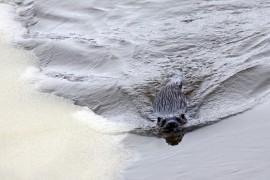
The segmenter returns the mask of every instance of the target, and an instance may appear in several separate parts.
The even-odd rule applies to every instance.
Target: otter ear
[[[185,124],[187,123],[187,120],[184,114],[181,114],[180,118],[181,118],[182,123]]]
[[[159,124],[162,119],[161,117],[160,117],[159,118],[158,116],[157,121]]]

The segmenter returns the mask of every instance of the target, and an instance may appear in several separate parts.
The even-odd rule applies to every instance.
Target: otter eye
[[[165,125],[166,121],[167,120],[164,120],[162,121],[160,126],[163,127]]]
[[[184,114],[181,114],[181,118],[185,119],[183,118],[185,118]]]
[[[181,121],[182,120],[178,117],[176,117],[177,122],[179,122],[180,124]]]
[[[158,124],[159,122],[160,124],[161,119],[159,116],[157,119]]]

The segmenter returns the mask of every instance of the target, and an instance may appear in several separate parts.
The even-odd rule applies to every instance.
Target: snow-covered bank
[[[255,108],[242,114],[232,117],[214,125],[207,127],[201,129],[185,135],[180,145],[176,146],[168,146],[163,139],[151,138],[147,138],[138,136],[134,136],[126,140],[125,144],[130,147],[139,151],[141,155],[134,165],[131,166],[126,170],[124,179],[131,180],[153,179],[158,180],[168,179],[173,180],[177,180],[181,179],[190,180],[204,179],[213,180],[238,180],[242,179],[249,180],[267,180],[270,176],[270,145],[269,141],[270,137],[270,110],[269,112],[270,104],[269,99],[266,103],[259,105]]]
[[[41,76],[36,59],[32,54],[26,51],[15,48],[11,45],[11,41],[25,31],[18,22],[14,21],[14,11],[12,7],[6,4],[0,4],[0,111],[0,180],[43,180],[63,179],[68,180],[111,179],[119,179],[121,170],[130,157],[127,151],[121,146],[120,141],[122,137],[109,135],[102,133],[100,129],[96,130],[95,127],[101,120],[104,129],[110,129],[112,124],[107,128],[106,119],[96,115],[86,108],[78,107],[72,104],[71,102],[55,96],[34,91],[28,80],[33,80]],[[90,121],[90,123],[85,123],[85,121]]]

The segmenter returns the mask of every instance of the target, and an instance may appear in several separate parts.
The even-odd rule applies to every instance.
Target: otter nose
[[[173,121],[169,122],[168,122],[166,126],[166,128],[174,128],[179,126],[179,124]]]

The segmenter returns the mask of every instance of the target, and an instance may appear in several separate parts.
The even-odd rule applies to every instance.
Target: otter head
[[[187,119],[185,117],[183,113],[182,115],[178,116],[169,117],[165,118],[159,117],[157,119],[157,125],[167,131],[174,131],[172,130],[176,129],[181,126],[187,123]]]

